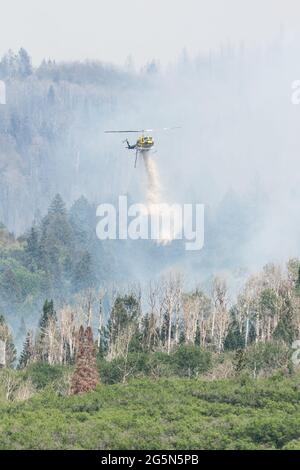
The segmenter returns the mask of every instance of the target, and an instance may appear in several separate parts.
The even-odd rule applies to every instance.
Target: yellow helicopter
[[[152,136],[143,134],[148,133],[154,132],[158,130],[163,130],[163,131],[181,128],[178,126],[172,127],[160,129],[153,129],[131,130],[108,130],[103,132],[108,133],[136,133],[141,134],[137,139],[136,143],[131,145],[127,138],[122,142],[127,144],[126,148],[130,150],[135,150],[135,161],[134,168],[136,168],[138,154],[141,153],[147,152],[153,148],[154,144],[154,140]]]

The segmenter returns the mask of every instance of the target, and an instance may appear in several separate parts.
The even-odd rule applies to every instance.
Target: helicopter
[[[178,126],[173,127],[167,127],[160,129],[152,129],[130,130],[107,130],[103,132],[108,133],[124,133],[126,134],[131,133],[142,134],[139,135],[135,144],[130,144],[127,138],[122,142],[127,144],[125,148],[129,150],[135,150],[135,159],[134,168],[136,168],[138,155],[140,153],[142,154],[149,151],[153,148],[154,144],[154,138],[150,135],[144,135],[146,134],[161,130],[165,131],[170,130],[181,128]]]

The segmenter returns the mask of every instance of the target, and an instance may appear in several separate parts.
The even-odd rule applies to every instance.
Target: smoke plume
[[[151,156],[150,152],[143,152],[143,158],[146,172],[147,176],[147,204],[150,209],[154,204],[158,204],[162,203],[161,187],[160,180],[157,168],[155,162]]]
[[[155,217],[159,220],[159,236],[156,243],[163,244],[167,244],[176,238],[176,232],[182,228],[175,224],[172,208],[165,200],[163,193],[157,166],[150,153],[151,152],[143,152],[143,157],[147,178],[147,192],[146,197],[147,203],[148,215]]]

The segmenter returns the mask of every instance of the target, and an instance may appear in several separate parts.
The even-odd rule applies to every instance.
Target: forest
[[[173,271],[145,284],[131,283],[126,286],[98,278],[93,269],[91,250],[94,245],[88,234],[69,227],[78,219],[82,229],[90,207],[86,200],[82,199],[74,205],[81,215],[73,218],[75,207],[67,211],[61,197],[56,195],[45,217],[22,236],[16,238],[3,227],[1,234],[1,289],[2,309],[9,313],[0,317],[0,339],[5,346],[5,360],[0,371],[1,449],[289,449],[299,449],[299,384],[298,351],[294,349],[294,341],[300,338],[300,260],[292,259],[284,266],[269,264],[246,280],[236,298],[232,299],[227,279],[221,276],[211,278],[210,283],[189,289],[181,273]],[[14,334],[8,322],[17,310],[22,314],[18,334]],[[29,313],[35,302],[40,311],[39,319]],[[5,304],[13,284],[16,297]]]
[[[154,60],[138,70],[129,57],[123,67],[91,61],[58,63],[49,59],[34,67],[27,50],[9,51],[0,60],[0,79],[6,83],[7,104],[0,107],[0,362],[1,449],[300,449],[298,342],[300,338],[300,273],[298,220],[299,183],[293,165],[299,155],[292,110],[285,101],[290,54],[281,35],[265,50],[227,46],[214,53],[191,59],[184,49],[177,62],[164,70]],[[147,240],[101,241],[96,238],[96,206],[101,202],[114,202],[119,194],[126,194],[133,202],[144,198],[145,176],[141,167],[134,169],[131,161],[122,155],[118,142],[105,140],[104,128],[144,125],[151,118],[155,126],[182,125],[182,135],[176,139],[161,137],[158,162],[168,200],[203,203],[207,206],[204,249],[192,255],[186,253],[180,240],[161,247]]]
[[[241,286],[237,295],[233,297],[227,278],[221,275],[212,276],[208,281],[191,288],[180,271],[173,270],[147,282],[117,282],[110,271],[96,269],[95,264],[112,266],[112,260],[104,256],[93,228],[94,210],[84,198],[78,199],[68,212],[61,197],[56,194],[45,217],[23,235],[16,238],[3,226],[1,230],[1,249],[0,294],[3,317],[3,332],[11,337],[10,326],[17,324],[13,329],[20,350],[20,341],[26,338],[24,354],[31,353],[25,365],[44,358],[48,364],[70,364],[74,361],[76,338],[80,326],[91,327],[97,334],[98,355],[111,361],[127,358],[130,353],[170,353],[182,345],[198,346],[202,351],[219,354],[225,351],[243,350],[253,346],[267,345],[275,341],[283,347],[291,345],[300,335],[299,289],[300,285],[300,260],[291,258],[285,266],[268,263],[260,272],[250,275]],[[16,357],[12,353],[11,364],[15,363]],[[6,344],[13,343],[12,337]]]

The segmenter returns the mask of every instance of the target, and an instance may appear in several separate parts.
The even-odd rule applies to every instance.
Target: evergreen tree
[[[292,344],[294,340],[295,340],[297,335],[297,331],[294,324],[293,317],[292,309],[290,308],[289,308],[282,314],[276,327],[273,334],[273,338],[279,340],[281,340],[288,344]]]
[[[138,299],[133,294],[129,294],[124,296],[118,296],[115,301],[111,313],[110,318],[107,325],[109,340],[110,342],[114,343],[118,335],[127,327],[131,324],[138,326],[138,321],[140,314],[140,304]]]
[[[14,270],[9,267],[7,267],[2,274],[0,281],[0,294],[3,300],[9,304],[22,302],[22,293],[20,285],[15,274]]]
[[[95,210],[93,206],[88,202],[86,198],[82,196],[77,200],[75,201],[70,210],[70,215],[69,217],[72,228],[72,233],[74,233],[74,237],[77,246],[81,247],[86,250],[91,250],[93,243],[96,234],[94,229],[96,221],[95,218]]]
[[[38,233],[37,229],[33,226],[31,229],[29,234],[26,240],[27,244],[25,248],[25,253],[27,254],[28,258],[28,266],[31,271],[35,271],[39,263],[40,254]]]
[[[245,343],[243,335],[240,330],[238,322],[234,319],[230,324],[229,326],[227,335],[224,342],[224,350],[236,350],[244,348],[244,343]]]
[[[198,321],[197,324],[195,338],[195,344],[196,346],[200,346],[201,344],[201,333],[199,323]]]
[[[29,364],[33,361],[35,353],[34,347],[33,332],[29,331],[26,336],[25,342],[24,343],[22,352],[20,356],[18,367],[20,369],[26,368]]]
[[[41,228],[40,251],[40,260],[39,267],[50,274],[53,287],[59,291],[63,288],[63,282],[62,274],[64,271],[64,265],[66,258],[73,258],[73,248],[72,233],[65,205],[60,195],[57,194],[50,205],[47,215],[43,219]]]
[[[93,269],[91,255],[86,251],[81,254],[80,260],[75,264],[74,270],[72,278],[72,282],[74,290],[80,290],[85,289],[91,287],[94,283],[95,279]]]
[[[48,210],[48,215],[59,216],[65,217],[66,215],[66,207],[64,202],[60,194],[57,193],[51,203]]]
[[[78,339],[78,345],[76,357],[76,366],[71,383],[71,393],[76,394],[83,393],[95,389],[99,381],[99,376],[96,361],[96,349],[94,344],[92,331],[90,327],[87,327],[85,331],[82,325],[79,330]]]
[[[46,299],[43,306],[43,310],[42,315],[39,322],[39,328],[42,330],[46,328],[48,324],[49,320],[54,319],[56,322],[56,312],[55,312],[53,300],[48,301],[47,299]]]
[[[3,57],[0,64],[0,68],[1,78],[13,78],[17,77],[19,70],[18,56],[10,49]]]
[[[26,78],[27,76],[31,75],[33,70],[30,57],[27,51],[23,48],[22,47],[19,51],[18,56],[19,74],[22,78]]]

